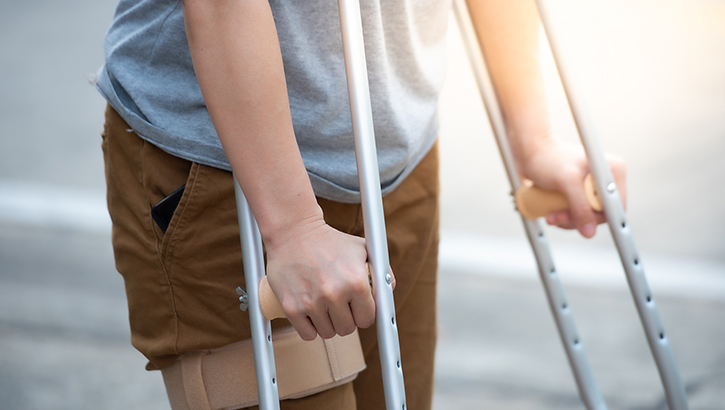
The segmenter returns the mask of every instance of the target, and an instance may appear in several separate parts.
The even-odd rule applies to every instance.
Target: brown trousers
[[[248,314],[239,309],[235,287],[244,285],[239,234],[231,173],[175,157],[138,137],[118,114],[108,106],[102,142],[105,163],[108,208],[113,222],[112,239],[117,269],[124,278],[128,302],[132,344],[149,359],[148,370],[159,369],[172,363],[181,353],[224,346],[250,337]],[[430,409],[432,400],[434,354],[436,339],[436,297],[438,230],[438,156],[436,146],[400,186],[383,200],[391,266],[396,275],[397,285],[394,294],[408,409]],[[283,401],[282,409],[383,409],[384,400],[375,326],[359,330],[367,367],[354,382],[301,399]],[[363,236],[361,206],[318,199],[328,224],[343,232]],[[165,234],[155,224],[150,213],[152,206],[185,183],[186,189]],[[274,328],[288,325],[287,321],[277,320],[272,323]]]

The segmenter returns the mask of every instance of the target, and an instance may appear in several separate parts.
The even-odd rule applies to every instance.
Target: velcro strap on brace
[[[231,410],[257,405],[258,401],[251,338],[218,349],[190,352],[181,355],[174,364],[161,370],[172,410]],[[336,336],[332,339],[324,340],[318,336],[314,341],[304,341],[293,328],[289,327],[273,332],[273,342],[280,399],[292,399],[308,396],[354,380],[358,373],[366,367],[357,330],[348,336]]]

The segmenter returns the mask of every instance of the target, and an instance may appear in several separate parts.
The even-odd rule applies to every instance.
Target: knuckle
[[[370,285],[366,275],[364,279],[352,281],[349,286],[350,290],[354,295],[358,296],[364,296],[370,292]]]
[[[308,295],[305,295],[300,297],[297,305],[298,313],[308,316],[310,313],[315,311],[317,306],[314,299]]]
[[[321,286],[320,291],[321,298],[328,303],[333,303],[339,298],[341,293],[340,286],[336,284],[329,281]]]
[[[305,317],[306,315],[300,308],[298,305],[294,304],[283,304],[282,309],[286,316],[291,319],[292,318],[296,318]]]

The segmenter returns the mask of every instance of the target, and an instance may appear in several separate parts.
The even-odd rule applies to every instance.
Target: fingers
[[[590,238],[596,234],[597,220],[594,210],[591,207],[586,197],[583,186],[584,175],[571,175],[563,185],[563,189],[569,203],[569,225],[578,230],[583,237]]]
[[[554,212],[546,216],[546,221],[548,225],[555,226],[564,229],[576,229],[576,226],[572,220],[570,213],[567,211],[562,211],[558,212]],[[598,212],[594,212],[596,223],[598,225],[606,222],[605,214]]]
[[[367,298],[371,298],[370,288],[367,285],[367,277],[362,270],[352,277],[355,278],[347,283],[325,283],[320,285],[322,292],[321,299],[326,309],[322,313],[319,318],[312,318],[321,337],[326,338],[330,338],[337,334],[344,336],[352,333],[357,328],[355,314],[351,307],[351,301]],[[374,321],[374,305],[371,309],[366,309],[358,313],[360,316],[368,315],[372,315]],[[317,326],[318,320],[322,327]]]
[[[287,318],[303,340],[307,341],[311,341],[316,338],[318,333],[317,329],[314,325],[309,317],[305,315],[293,314],[288,313]]]
[[[351,300],[349,305],[352,312],[355,323],[356,326],[360,328],[366,328],[371,326],[375,321],[375,304],[369,286],[366,294],[360,294]]]
[[[338,268],[325,269],[314,273],[316,279],[311,281],[300,281],[287,288],[292,291],[280,292],[279,299],[283,310],[293,326],[304,340],[314,340],[318,334],[325,339],[331,338],[338,334],[342,336],[349,335],[358,327],[368,327],[375,321],[375,307],[364,263],[361,263],[350,269]],[[279,271],[272,271],[268,270],[268,275],[281,275]],[[296,274],[291,277],[299,279],[299,269]]]
[[[327,311],[317,311],[310,319],[315,327],[319,335],[324,339],[329,339],[335,336],[336,334],[335,328],[329,315]]]
[[[570,210],[551,213],[546,218],[547,224],[556,226],[565,229],[577,229],[585,238],[591,238],[596,232],[596,225],[606,222],[606,218],[603,213],[593,211],[590,206],[582,201],[581,191],[573,178],[572,180],[562,184],[566,195],[570,204]],[[625,209],[626,209],[627,190],[626,183],[626,164],[621,158],[610,155],[606,156],[616,184],[618,188],[620,198]]]
[[[355,321],[349,305],[345,302],[331,308],[326,307],[322,302],[311,307],[297,309],[293,308],[289,308],[288,319],[292,325],[297,331],[302,339],[307,341],[314,340],[318,334],[324,339],[328,339],[333,337],[337,334],[343,336],[351,334],[356,328]]]

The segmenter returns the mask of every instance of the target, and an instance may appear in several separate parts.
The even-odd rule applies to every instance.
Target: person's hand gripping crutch
[[[530,180],[539,188],[557,192],[565,197],[556,202],[563,205],[533,216],[547,216],[547,223],[567,229],[576,229],[587,238],[594,236],[598,224],[605,222],[604,215],[593,210],[588,201],[584,188],[584,182],[589,170],[587,159],[583,149],[579,146],[561,141],[552,134],[547,104],[546,91],[541,71],[539,47],[539,17],[535,1],[512,2],[504,0],[490,0],[486,1],[466,0],[477,37],[483,52],[496,93],[497,99],[504,116],[512,151],[520,177]],[[613,157],[607,157],[622,199],[625,204],[625,168],[623,160]]]
[[[527,150],[526,160],[522,161],[522,172],[524,177],[532,182],[536,189],[556,192],[561,205],[548,207],[544,204],[538,204],[543,214],[535,216],[546,216],[546,223],[565,229],[577,229],[583,237],[590,238],[595,235],[597,225],[607,222],[601,210],[601,206],[597,204],[596,194],[592,184],[587,184],[586,180],[590,172],[586,157],[581,146],[563,142],[548,136],[538,140],[535,145]],[[607,155],[607,159],[618,188],[622,201],[626,205],[626,167],[624,161],[615,156]],[[525,205],[518,202],[520,210]]]
[[[344,336],[353,332],[356,327],[367,328],[375,322],[375,308],[366,267],[367,254],[364,239],[346,234],[336,230],[322,220],[307,222],[286,233],[282,241],[268,248],[267,279],[286,316],[304,340],[313,340],[318,334],[324,338],[330,338],[337,334]]]

